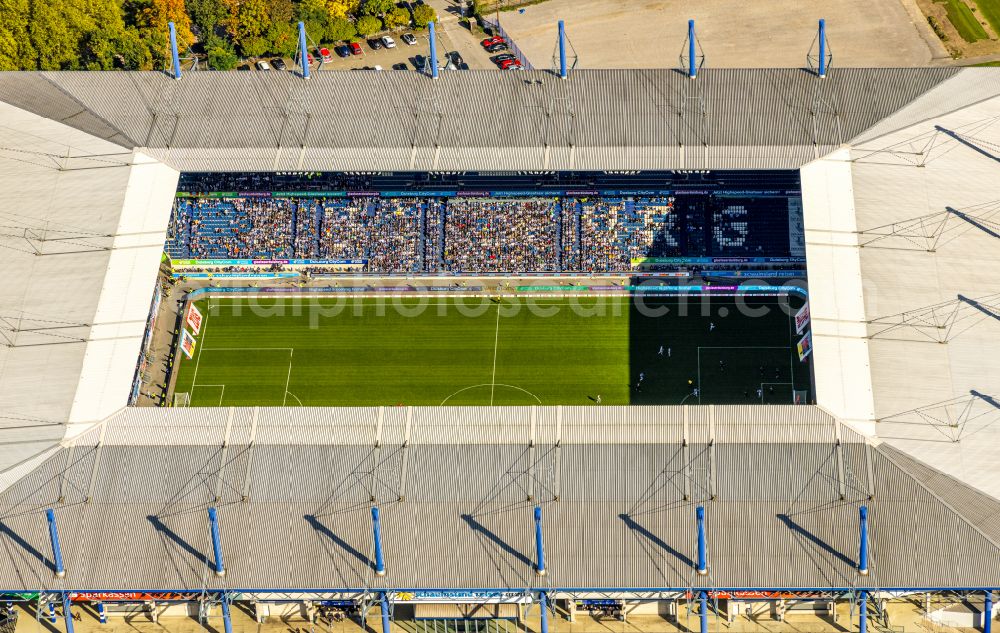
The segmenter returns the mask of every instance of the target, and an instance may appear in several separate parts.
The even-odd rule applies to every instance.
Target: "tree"
[[[183,56],[194,40],[190,27],[190,19],[185,8],[184,0],[126,0],[122,6],[128,26],[134,27],[142,39],[146,42],[152,57],[154,66],[160,68],[165,67],[169,56],[168,23],[173,21],[176,27],[178,48]]]
[[[360,0],[326,0],[326,4],[328,15],[331,20],[339,18],[347,18],[348,15],[356,13],[360,5]]]
[[[214,33],[218,27],[224,25],[230,16],[229,8],[223,0],[186,0],[187,9],[194,24],[200,29],[202,39]]]
[[[270,13],[267,0],[241,0],[238,5],[229,23],[229,31],[234,42],[244,55],[255,56],[266,52],[266,41],[263,36],[271,26]],[[251,49],[254,53],[249,52]]]
[[[207,49],[208,62],[209,68],[216,70],[232,70],[238,63],[238,58],[228,43],[223,40],[219,39],[217,44],[210,48],[206,47]]]
[[[433,8],[426,4],[415,5],[413,9],[413,22],[417,27],[422,28],[426,27],[431,22],[436,22],[437,19],[436,14]]]
[[[11,70],[29,69],[34,67],[35,57],[35,52],[29,36],[29,28],[30,10],[28,0],[0,0],[0,71]]]
[[[354,24],[345,18],[339,18],[331,20],[326,32],[326,39],[330,41],[351,40],[358,32]]]
[[[302,21],[308,35],[318,40],[322,39],[326,34],[330,23],[330,19],[325,0],[301,0],[295,7],[294,17],[298,21]]]
[[[298,48],[298,38],[297,29],[289,22],[274,23],[268,31],[266,37],[269,44],[269,50],[274,53],[283,57],[294,57]]]
[[[371,16],[382,16],[392,9],[396,7],[396,0],[365,0],[363,7],[363,14]]]
[[[388,12],[384,17],[384,21],[387,28],[395,28],[405,26],[410,23],[410,14],[408,10],[404,8],[395,7]]]
[[[378,18],[371,16],[363,16],[357,20],[356,25],[357,33],[363,37],[368,37],[382,30],[382,22]]]

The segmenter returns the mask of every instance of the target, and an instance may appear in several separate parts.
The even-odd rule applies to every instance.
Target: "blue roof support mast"
[[[859,633],[867,633],[867,591],[860,591],[859,614]]]
[[[826,31],[826,23],[825,19],[819,19],[816,39],[814,41],[807,54],[807,63],[809,68],[815,72],[818,78],[825,79],[832,63],[833,58]]]
[[[383,554],[379,511],[377,507],[372,507],[371,511],[374,546],[375,564],[375,571],[378,576],[385,576],[385,570],[384,556]]]
[[[696,79],[697,75],[697,65],[695,51],[695,21],[691,18],[688,22],[688,48],[689,70],[688,74],[691,79]]]
[[[439,73],[436,46],[435,23],[431,21],[428,25],[429,29],[429,62],[431,65],[431,77],[437,80]]]
[[[210,507],[208,510],[208,515],[210,526],[214,557],[214,572],[217,577],[224,577],[226,573],[223,558],[218,518],[216,508]]]
[[[993,593],[993,589],[987,589],[985,593],[982,628],[984,633],[991,633],[992,623]]]
[[[172,21],[168,23],[169,35],[173,73],[174,78],[178,80],[181,78],[181,72],[178,47],[177,42],[175,23]]]
[[[540,506],[536,506],[534,510],[535,533],[536,549],[536,573],[540,576],[545,576],[547,572],[545,563],[542,524],[542,511]]]
[[[566,46],[565,25],[563,20],[558,20],[558,37],[559,59],[559,74],[560,78],[564,79],[568,78],[568,74],[566,50]]]
[[[303,79],[309,79],[310,75],[310,70],[308,60],[307,40],[304,22],[298,22],[299,44],[299,60]]]
[[[696,570],[698,575],[705,575],[708,573],[707,562],[707,549],[705,525],[705,511],[703,505],[696,508],[697,536],[697,568]]]
[[[699,593],[700,609],[700,633],[708,633],[709,631],[707,599],[708,595],[708,592],[703,590]]]
[[[75,629],[73,620],[73,616],[71,608],[71,601],[69,597],[69,593],[65,591],[62,592],[63,606],[63,612],[65,623],[66,633],[74,633]]]
[[[55,519],[54,510],[50,508],[46,510],[46,516],[48,524],[50,540],[53,553],[53,563],[55,574],[57,578],[64,578],[66,574],[63,562],[57,527]]]
[[[859,550],[858,573],[863,576],[869,575],[868,560],[868,510],[866,506],[859,507]]]
[[[228,594],[224,591],[221,595],[221,606],[224,623],[224,633],[233,633],[229,599]]]
[[[382,626],[382,633],[391,633],[390,628],[390,614],[388,596],[387,592],[383,591],[380,594],[380,606]]]

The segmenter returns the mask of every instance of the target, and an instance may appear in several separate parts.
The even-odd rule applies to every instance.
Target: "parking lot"
[[[312,71],[373,69],[377,66],[383,70],[418,70],[419,61],[429,55],[429,31],[424,29],[399,31],[390,34],[395,42],[395,48],[372,48],[371,39],[356,39],[362,52],[344,57],[338,56],[335,47],[346,42],[322,44],[329,49],[331,60],[320,63],[320,57],[315,46],[309,47],[313,60]],[[436,30],[438,60],[443,67],[458,52],[464,69],[474,69],[497,68],[479,43],[481,38],[473,36],[469,31],[457,23],[457,18],[451,14],[442,14]],[[400,36],[405,33],[413,33],[415,44],[407,45]],[[294,60],[284,59],[288,70],[297,70],[297,65]],[[254,66],[253,62],[246,62],[246,66],[251,70]],[[272,66],[272,58],[263,58]]]

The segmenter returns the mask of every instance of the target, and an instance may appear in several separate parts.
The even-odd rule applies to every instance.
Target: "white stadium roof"
[[[1000,320],[1000,69],[838,70],[822,81],[802,69],[706,71],[695,83],[671,71],[578,71],[562,83],[549,73],[450,73],[436,83],[415,73],[320,73],[306,83],[289,73],[190,73],[178,82],[156,73],[0,73],[0,179],[5,195],[1,241],[5,266],[0,288],[0,388],[0,489],[12,485],[93,424],[117,413],[127,400],[179,172],[183,170],[634,169],[801,168],[818,403],[827,413],[857,429],[900,461],[917,458],[913,471],[930,465],[944,482],[950,476],[1000,500]],[[345,118],[328,96],[361,93],[374,109],[362,119]],[[689,117],[692,103],[705,103],[700,119]],[[490,113],[489,125],[480,119],[479,103]],[[766,428],[768,408],[760,408],[759,424]],[[959,494],[951,483],[936,494]]]

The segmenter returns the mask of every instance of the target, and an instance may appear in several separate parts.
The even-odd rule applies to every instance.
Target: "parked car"
[[[344,44],[335,46],[335,51],[338,56],[342,58],[346,58],[351,56],[351,48]]]
[[[363,52],[361,47],[359,43],[355,42],[351,42],[349,45],[353,55],[361,55]]]
[[[401,35],[401,40],[408,45],[412,46],[417,44],[417,41],[415,37],[412,33],[405,33]]]
[[[307,52],[307,65],[311,66],[315,63],[315,59],[314,58],[311,54]],[[300,56],[296,54],[295,64],[299,64],[300,60]]]
[[[285,61],[281,58],[275,58],[271,60],[271,66],[276,70],[282,71],[286,69],[286,65]]]
[[[395,63],[397,64],[393,64],[392,69],[395,70],[408,70],[407,64],[403,63]]]
[[[509,48],[506,43],[501,42],[499,43],[495,43],[490,46],[486,47],[487,52],[492,53],[509,50]]]
[[[381,40],[383,44],[387,49],[391,49],[396,47],[395,40],[390,36],[386,35],[382,36]]]
[[[267,62],[263,60],[258,60],[255,64],[256,69],[260,71],[266,71],[270,70],[270,66]]]
[[[373,70],[377,71],[381,71],[384,69],[379,65],[375,65],[373,69]]]
[[[521,67],[521,62],[516,59],[503,60],[500,64],[500,68],[507,70],[512,69],[512,67]]]
[[[498,44],[504,44],[505,42],[504,38],[497,36],[493,36],[493,37],[482,40],[481,44],[483,47],[488,49],[491,46]]]
[[[317,51],[319,57],[324,63],[328,63],[334,61],[329,49],[325,48],[318,48]]]
[[[516,57],[509,53],[499,54],[491,57],[491,61],[499,65],[500,64],[505,61],[510,60],[516,59]]]
[[[383,46],[382,41],[376,38],[367,40],[369,45],[373,50],[380,50]]]

